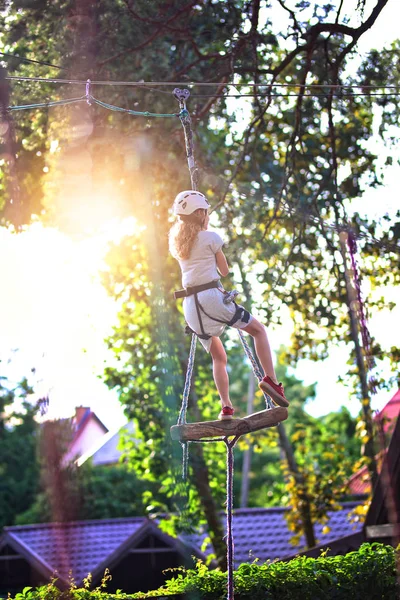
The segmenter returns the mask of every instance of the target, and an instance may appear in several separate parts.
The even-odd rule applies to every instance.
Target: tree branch
[[[164,22],[143,42],[137,46],[133,48],[128,49],[118,53],[110,57],[98,64],[99,68],[117,59],[140,50],[148,45],[158,37],[168,26],[168,25],[193,7],[196,2],[193,1],[183,7],[172,16]]]

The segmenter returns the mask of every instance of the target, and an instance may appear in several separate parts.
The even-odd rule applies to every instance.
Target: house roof
[[[347,483],[347,488],[352,495],[367,495],[371,489],[370,478],[368,470],[365,465],[350,477]]]
[[[75,424],[74,431],[74,435],[70,445],[72,446],[78,439],[82,434],[90,420],[94,421],[104,430],[104,434],[108,432],[108,428],[104,425],[97,415],[88,407],[77,407],[75,416],[71,419]],[[78,409],[82,408],[82,413],[77,419]]]
[[[235,567],[244,562],[251,562],[256,558],[263,562],[270,560],[291,558],[306,549],[304,537],[297,546],[293,546],[290,541],[293,534],[288,530],[285,517],[290,508],[277,507],[275,508],[260,508],[238,509],[234,511],[233,524],[233,532],[235,543]],[[323,534],[321,525],[315,525],[315,534],[320,546],[329,545],[334,540],[360,532],[362,528],[362,523],[352,524],[349,519],[349,514],[352,509],[359,505],[359,502],[343,503],[343,508],[338,511],[328,513],[328,525],[331,529],[329,533]],[[205,532],[203,535],[184,536],[184,540],[190,543],[195,547],[200,548],[206,536]],[[207,548],[206,553],[210,553],[211,549]]]
[[[61,583],[67,586],[70,572],[78,585],[90,572],[94,580],[103,574],[106,567],[112,569],[129,549],[136,547],[147,535],[152,534],[182,555],[196,555],[204,558],[212,552],[210,545],[204,554],[199,550],[208,534],[186,535],[176,539],[161,532],[157,525],[145,517],[101,520],[5,527],[3,536],[0,540],[0,549],[6,545],[10,545],[41,573],[48,579],[56,570]],[[253,561],[256,557],[261,561],[290,558],[305,549],[304,538],[297,547],[290,543],[291,533],[286,526],[285,514],[289,508],[254,508],[250,509],[238,509],[234,512],[233,525],[235,544],[235,565]],[[322,534],[322,526],[316,526],[316,536],[322,545],[329,545],[333,540],[359,532],[362,528],[361,524],[353,525],[349,520],[349,513],[358,503],[345,503],[340,511],[329,513],[330,533]]]
[[[77,460],[77,465],[80,466],[86,462],[91,457],[93,465],[104,465],[117,464],[119,461],[122,454],[122,451],[118,448],[121,436],[125,432],[134,433],[134,426],[133,422],[129,422],[117,431],[107,433],[93,446]]]
[[[394,424],[400,413],[400,388],[379,413],[374,416],[374,420],[377,422],[381,421],[383,425],[383,429],[385,433],[394,428]],[[349,478],[347,485],[349,492],[353,495],[367,495],[371,490],[371,486],[369,472],[366,466],[364,466]],[[378,461],[378,469],[379,467],[381,461]]]
[[[395,394],[383,408],[374,418],[375,420],[379,420],[384,422],[384,428],[385,432],[389,428],[391,423],[399,416],[400,412],[400,388]]]
[[[84,521],[65,523],[53,523],[34,525],[5,527],[0,543],[0,548],[8,544],[16,550],[45,577],[49,578],[56,570],[61,583],[68,584],[70,573],[78,585],[90,572],[94,579],[104,573],[105,568],[111,568],[118,562],[125,551],[138,545],[146,535],[152,534],[180,553],[184,553],[184,548],[181,542],[165,534],[146,517],[134,517],[132,518]]]
[[[392,524],[398,525],[400,522],[400,507],[398,502],[400,486],[400,418],[398,418],[386,453],[382,462],[382,467],[370,506],[365,521],[365,526],[368,538],[368,529],[370,526]]]

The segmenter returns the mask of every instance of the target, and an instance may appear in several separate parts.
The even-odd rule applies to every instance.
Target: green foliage
[[[298,557],[288,562],[243,564],[234,572],[235,598],[239,600],[296,600],[300,597],[306,600],[393,600],[399,597],[395,562],[396,554],[392,547],[379,544],[363,544],[358,551],[332,557],[322,555],[317,559]],[[9,600],[120,600],[155,598],[164,599],[185,598],[189,600],[221,600],[226,597],[227,574],[217,570],[210,571],[199,561],[196,568],[191,570],[177,569],[174,576],[163,588],[145,593],[127,594],[122,591],[112,594],[106,593],[107,572],[101,586],[94,590],[90,590],[90,576],[82,589],[72,585],[68,591],[60,591],[53,582],[37,589],[27,588]]]
[[[324,599],[347,600],[389,600],[397,598],[397,588],[395,561],[395,552],[392,547],[379,544],[363,544],[358,551],[342,556],[329,557],[324,555],[316,559],[299,557],[288,562],[278,562],[264,565],[252,564],[242,564],[234,574],[235,596],[238,600],[296,600],[300,597],[306,600],[320,600]],[[190,598],[203,598],[207,600],[222,600],[226,593],[226,574],[216,571],[208,571],[204,565],[199,563],[196,569],[179,575],[167,583],[165,588],[154,592],[155,597],[167,590],[175,594],[184,592]],[[136,598],[152,597],[136,594]]]
[[[0,382],[0,531],[3,526],[13,525],[17,514],[27,509],[33,501],[38,488],[39,469],[35,458],[37,441],[38,426],[34,418],[39,408],[28,400],[32,390],[25,379],[14,387],[2,376]]]
[[[332,499],[341,500],[345,497],[344,486],[360,456],[361,443],[356,434],[356,421],[344,406],[337,412],[318,418],[311,417],[306,411],[307,401],[313,399],[315,392],[315,385],[306,386],[297,378],[289,372],[285,364],[286,350],[282,346],[278,356],[277,373],[278,379],[283,383],[287,396],[291,399],[290,417],[285,423],[286,432],[293,444],[294,452],[300,474],[305,478],[307,490],[302,490],[315,508],[314,513],[316,520],[324,519],[322,515],[326,511],[334,509],[337,504]],[[244,450],[250,443],[253,450],[249,502],[249,506],[298,506],[299,485],[295,483],[292,475],[288,472],[286,463],[282,462],[277,430],[273,428],[239,439],[239,449]],[[236,497],[239,497],[242,456],[237,452],[235,474]],[[295,510],[290,513],[291,521],[296,522],[299,512]],[[261,410],[262,406],[258,403],[254,410]],[[258,398],[259,403],[263,400]]]
[[[157,489],[144,483],[124,464],[105,466],[93,466],[89,460],[79,467],[73,462],[66,463],[64,458],[73,434],[69,418],[43,422],[37,436],[38,447],[36,454],[30,456],[29,463],[38,475],[32,492],[29,496],[30,502],[25,504],[24,510],[20,510],[15,520],[17,524],[24,524],[56,521],[61,522],[76,520],[117,518],[144,515],[143,497],[145,490],[157,497]],[[23,440],[28,447],[32,442],[32,436],[25,433]]]
[[[301,517],[301,508],[307,500],[310,505],[312,522],[324,524],[328,522],[327,511],[340,509],[340,500],[345,494],[347,480],[352,471],[353,463],[346,454],[345,447],[341,445],[334,433],[322,427],[321,423],[315,422],[313,427],[309,428],[299,425],[291,436],[291,440],[295,448],[295,454],[300,475],[296,477],[285,464],[285,472],[287,480],[286,490],[288,497],[288,504],[293,508],[285,515],[289,530],[295,533],[291,541],[297,545],[304,532],[303,523]],[[326,533],[331,530],[326,525],[321,532]]]
[[[68,512],[64,510],[60,520],[74,519],[78,520],[105,519],[138,516],[145,514],[145,507],[143,503],[143,497],[145,490],[149,490],[149,485],[139,480],[135,474],[124,465],[93,467],[90,463],[86,463],[78,469],[68,469],[64,471],[64,495],[65,503],[69,508]],[[16,524],[27,524],[53,521],[55,518],[50,490],[45,487],[37,495],[32,505],[24,512],[18,515],[16,519]],[[155,489],[152,494],[157,498],[157,490]]]
[[[7,53],[58,65],[72,77],[130,81],[134,71],[136,81],[236,81],[244,93],[252,92],[251,81],[298,86],[300,82],[313,82],[319,93],[300,93],[297,86],[289,97],[278,88],[265,88],[263,98],[248,104],[238,100],[233,110],[217,86],[207,90],[216,97],[206,98],[194,88],[190,101],[196,144],[196,156],[202,170],[201,188],[220,206],[219,217],[233,252],[254,266],[261,291],[257,302],[269,323],[279,321],[279,302],[288,305],[296,325],[292,351],[293,360],[305,355],[317,361],[327,356],[332,342],[350,342],[342,260],[335,231],[325,225],[346,221],[346,211],[366,187],[379,185],[382,175],[374,130],[387,147],[396,142],[399,110],[393,96],[374,96],[366,85],[397,85],[399,73],[398,42],[383,51],[372,50],[363,59],[356,74],[350,67],[354,40],[365,32],[364,0],[358,2],[360,22],[350,27],[344,3],[299,2],[295,15],[281,4],[275,9],[288,18],[286,25],[272,15],[265,23],[262,14],[270,14],[267,0],[256,3],[222,1],[181,6],[181,2],[114,2],[103,0],[80,10],[71,0],[56,0],[43,11],[40,3],[17,1],[9,5],[0,44]],[[153,186],[152,208],[158,221],[167,225],[166,211],[176,191],[189,185],[179,120],[147,120],[104,111],[100,107],[84,105],[15,113],[19,175],[25,220],[33,213],[69,229],[89,215],[89,225],[95,227],[101,198],[110,197],[116,215],[136,214],[140,221],[143,210],[143,156],[147,154]],[[397,254],[373,243],[373,236],[395,247],[399,239],[399,215],[382,215],[378,222],[355,215],[351,223],[354,230],[369,238],[359,240],[364,256],[374,258],[364,273],[376,286],[399,281]],[[121,105],[167,113],[177,106],[171,95],[137,88],[95,88],[104,100]],[[28,98],[62,98],[61,88],[48,83],[24,82],[12,86],[11,104],[25,104]],[[54,75],[54,68],[3,57],[12,76]],[[71,95],[82,95],[82,86],[67,86]],[[396,373],[398,350],[388,350]],[[335,166],[344,174],[336,190]],[[343,26],[349,26],[354,37],[343,35]],[[376,25],[382,8],[376,0]],[[330,85],[350,86],[334,92]],[[394,160],[390,148],[386,159]],[[159,228],[161,240],[166,229]]]
[[[6,52],[59,65],[70,78],[120,80],[153,81],[235,81],[244,93],[253,91],[252,81],[298,86],[301,81],[320,86],[316,94],[293,92],[292,96],[277,91],[283,88],[265,87],[263,96],[232,110],[218,86],[207,91],[215,97],[205,98],[195,87],[190,102],[202,188],[219,208],[218,219],[227,239],[233,263],[240,261],[256,283],[256,304],[267,323],[278,323],[280,303],[287,305],[295,325],[289,363],[305,356],[317,361],[327,357],[332,343],[354,343],[348,324],[348,301],[344,277],[345,266],[335,230],[326,225],[342,223],[350,206],[366,187],[380,184],[376,144],[370,144],[377,123],[380,139],[397,138],[390,127],[398,122],[399,108],[391,99],[345,92],[334,94],[331,85],[398,85],[398,44],[386,52],[367,54],[355,76],[348,67],[354,40],[363,33],[363,24],[353,32],[355,37],[342,35],[346,19],[343,3],[298,2],[296,14],[278,5],[289,18],[287,27],[261,18],[271,3],[224,0],[184,5],[180,2],[114,2],[103,0],[79,6],[71,0],[58,0],[48,3],[19,0],[10,3],[0,41]],[[105,371],[106,384],[118,391],[128,416],[136,421],[140,444],[127,439],[126,452],[138,476],[152,483],[161,482],[162,503],[148,494],[144,499],[150,512],[179,507],[184,493],[175,485],[179,467],[178,444],[172,445],[168,431],[177,414],[189,347],[179,328],[181,317],[169,294],[178,282],[177,266],[167,256],[168,209],[176,192],[189,185],[182,134],[178,120],[145,120],[107,112],[96,106],[82,106],[15,113],[16,142],[25,221],[34,213],[67,229],[79,229],[86,213],[89,227],[95,227],[103,200],[120,215],[135,215],[141,232],[111,248],[105,283],[110,294],[120,303],[119,322],[108,343],[112,354]],[[171,95],[139,88],[107,87],[95,89],[98,96],[117,105],[168,113],[177,106]],[[375,286],[399,283],[398,256],[381,245],[362,239],[360,245],[366,259],[362,274]],[[195,390],[203,419],[216,414],[217,401],[207,357],[199,353],[195,375]],[[374,221],[355,215],[351,224],[356,232],[396,245],[400,232],[398,215]],[[60,87],[32,82],[13,85],[11,104],[23,104],[30,98],[60,98],[64,93]],[[223,500],[223,449],[210,443],[204,452],[218,506]],[[9,74],[23,76],[48,75],[50,68],[12,59],[8,63]],[[204,517],[198,497],[189,490],[188,505],[196,522]],[[351,350],[347,376],[360,391],[359,373]],[[309,421],[310,432],[328,441],[320,427]],[[395,372],[400,355],[396,346],[389,352]],[[81,96],[84,87],[70,85],[68,95]],[[382,123],[374,121],[375,105],[382,109]],[[335,184],[337,165],[343,175],[337,188]],[[293,406],[294,422],[300,418],[300,407]],[[373,346],[377,359],[383,358],[383,350]],[[364,24],[363,0],[357,4]],[[5,204],[6,194],[2,179],[0,191]],[[196,481],[192,461],[191,482]]]

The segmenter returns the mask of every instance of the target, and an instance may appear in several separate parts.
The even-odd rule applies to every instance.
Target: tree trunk
[[[344,275],[346,295],[346,302],[348,309],[350,325],[350,333],[352,341],[354,345],[358,374],[362,395],[362,408],[368,439],[364,446],[364,456],[367,457],[367,465],[371,481],[372,490],[375,487],[378,477],[374,446],[374,432],[369,390],[367,378],[367,372],[359,335],[359,324],[357,312],[358,301],[355,289],[353,283],[352,271],[347,262],[347,248],[344,234],[339,235],[341,253],[344,266]]]
[[[310,501],[305,488],[305,482],[303,477],[299,472],[297,464],[294,455],[292,446],[287,436],[286,431],[282,423],[278,425],[278,430],[280,446],[285,456],[290,471],[296,482],[296,484],[301,491],[299,495],[300,499],[299,508],[301,516],[301,520],[303,525],[303,532],[306,539],[307,547],[310,548],[315,546],[316,542],[311,514],[311,510]]]
[[[313,523],[311,513],[311,507],[310,500],[306,492],[304,479],[300,473],[294,455],[293,448],[287,436],[284,425],[281,423],[277,426],[278,430],[280,447],[284,455],[291,473],[300,489],[302,490],[300,495],[301,499],[300,506],[301,521],[303,526],[303,531],[308,548],[315,546],[316,542]],[[235,259],[238,265],[242,281],[241,281],[248,305],[252,307],[252,302],[251,289],[247,281],[241,260],[236,254]],[[252,343],[252,347],[254,353],[254,344]]]

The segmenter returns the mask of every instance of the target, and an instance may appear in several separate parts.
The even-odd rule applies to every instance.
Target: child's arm
[[[223,278],[229,274],[229,268],[227,260],[222,250],[220,250],[215,253],[217,269]]]

